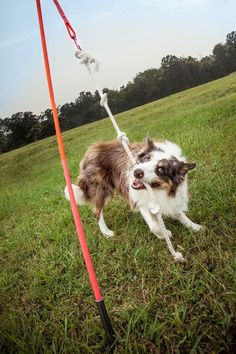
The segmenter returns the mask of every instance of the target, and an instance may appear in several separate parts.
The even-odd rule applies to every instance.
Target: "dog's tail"
[[[78,185],[72,184],[72,189],[74,194],[75,200],[77,205],[84,205],[87,201],[85,197],[85,195],[84,190],[80,187],[82,186]],[[64,191],[65,197],[67,200],[71,200],[69,198],[69,194],[67,186],[66,186]]]

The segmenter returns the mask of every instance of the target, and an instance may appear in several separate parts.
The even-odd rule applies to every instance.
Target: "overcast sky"
[[[178,56],[186,56],[190,55],[198,58],[210,54],[215,44],[225,41],[226,34],[236,29],[236,0],[60,0],[61,6],[78,34],[78,40],[82,47],[91,53],[102,62],[99,74],[99,80],[102,87],[114,88],[118,89],[132,79],[139,72],[152,67],[159,67],[161,58],[169,53]],[[35,4],[35,0],[0,0],[0,76],[1,80],[0,103],[0,117],[4,118],[20,111],[31,111],[38,113],[50,107],[45,77]],[[56,10],[52,0],[41,0],[44,19],[57,105],[73,101],[84,90],[94,91],[85,69],[74,56],[75,49]]]

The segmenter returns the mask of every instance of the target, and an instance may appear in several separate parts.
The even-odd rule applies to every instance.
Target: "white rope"
[[[176,261],[182,262],[186,260],[184,259],[183,255],[179,252],[176,252],[174,249],[166,229],[161,215],[159,206],[156,201],[153,191],[150,185],[146,183],[144,184],[149,193],[150,199],[151,199],[151,203],[149,204],[149,208],[152,214],[153,214],[157,217],[161,230],[161,232],[164,237],[167,244],[169,250],[172,255]]]
[[[129,140],[124,132],[121,132],[112,113],[108,104],[107,94],[102,92],[90,64],[94,64],[97,61],[86,52],[82,56],[83,51],[76,51],[75,55],[78,59],[82,60],[80,64],[85,64],[85,65],[92,80],[96,89],[98,92],[101,99],[100,102],[101,106],[103,106],[112,122],[117,134],[118,140],[120,140],[125,150],[128,155],[132,165],[133,165],[137,164],[128,146]]]
[[[95,87],[98,92],[101,99],[100,104],[106,111],[116,131],[118,140],[121,142],[133,166],[137,163],[133,156],[129,148],[128,143],[129,145],[129,140],[124,132],[121,132],[117,123],[112,113],[108,104],[107,94],[103,92],[100,88],[97,80],[91,67],[91,63],[95,65],[95,70],[98,70],[98,65],[96,59],[92,57],[89,53],[82,51],[78,51],[74,54],[80,61],[80,63],[85,65],[91,78],[94,83]],[[182,262],[186,260],[180,252],[176,252],[174,249],[163,221],[158,204],[155,199],[153,191],[150,185],[144,182],[144,184],[149,194],[151,202],[149,206],[150,212],[157,217],[161,230],[162,234],[164,237],[170,252],[176,261]]]

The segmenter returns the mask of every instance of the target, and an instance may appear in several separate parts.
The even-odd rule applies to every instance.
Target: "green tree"
[[[6,126],[7,144],[7,150],[9,150],[17,148],[38,140],[40,136],[40,131],[41,129],[39,121],[37,116],[31,112],[17,112],[19,113],[13,114],[11,118],[5,118],[4,122]]]
[[[6,130],[7,128],[4,120],[0,118],[0,153],[2,153],[6,151],[7,147],[7,137]]]

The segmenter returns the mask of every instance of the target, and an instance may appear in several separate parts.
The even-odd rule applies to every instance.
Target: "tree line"
[[[231,33],[227,34],[225,43],[218,43],[214,47],[211,55],[203,57],[199,60],[190,56],[186,57],[177,57],[173,55],[168,55],[162,58],[160,68],[152,68],[140,73],[136,75],[132,82],[128,82],[127,86],[123,86],[118,90],[111,90],[106,87],[103,91],[108,94],[109,104],[113,113],[116,114],[172,94],[213,80],[227,75],[236,70],[236,31],[232,31]],[[52,113],[51,109],[47,109],[39,115],[36,115],[32,112],[18,112],[9,117],[0,120],[0,153],[6,152],[55,134]],[[97,91],[94,93],[82,91],[74,102],[66,103],[58,108],[58,113],[62,132],[106,117],[106,113],[100,105],[100,99]]]

